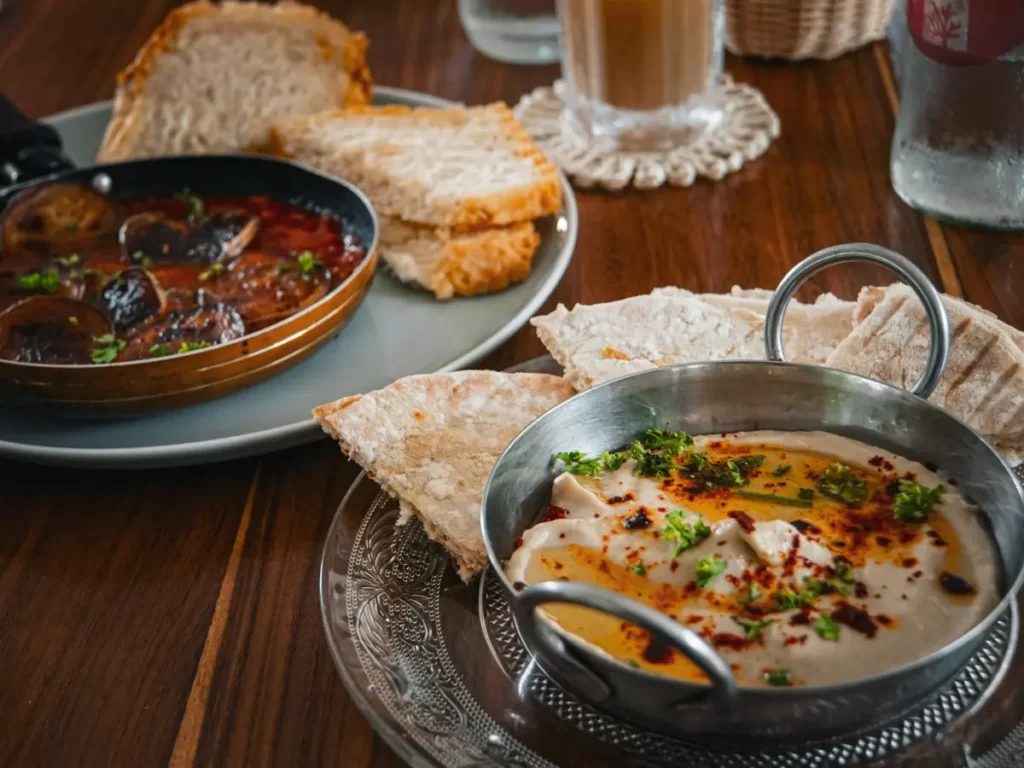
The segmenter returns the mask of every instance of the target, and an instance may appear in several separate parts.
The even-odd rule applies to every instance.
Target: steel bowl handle
[[[709,678],[713,687],[712,695],[725,705],[736,696],[737,684],[729,665],[700,635],[653,608],[605,589],[581,582],[559,581],[547,581],[530,586],[517,595],[519,619],[530,625],[524,628],[537,642],[546,644],[548,652],[595,678],[601,687],[605,682],[579,658],[568,656],[566,649],[554,647],[537,627],[538,618],[537,609],[549,603],[571,604],[597,610],[634,624],[681,653],[700,668]]]
[[[924,272],[906,257],[878,245],[857,243],[833,246],[816,252],[799,263],[784,277],[775,291],[767,309],[765,333],[766,354],[769,360],[784,362],[783,327],[785,313],[792,298],[803,283],[814,274],[830,266],[851,262],[866,261],[886,267],[895,273],[912,288],[923,304],[929,321],[931,338],[928,361],[923,373],[910,392],[922,398],[928,398],[938,385],[948,360],[951,340],[948,316],[938,291]]]

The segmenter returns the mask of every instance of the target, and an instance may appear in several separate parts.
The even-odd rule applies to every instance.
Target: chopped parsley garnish
[[[566,470],[572,474],[597,475],[604,471],[613,471],[619,469],[628,458],[636,461],[634,474],[647,477],[666,477],[674,470],[683,468],[676,462],[677,455],[692,446],[693,440],[687,433],[656,429],[650,429],[641,437],[622,450],[590,457],[578,451],[563,452],[556,455],[556,459],[562,460],[566,466]]]
[[[853,571],[852,563],[847,559],[841,556],[834,559],[834,568],[838,579],[842,582],[848,584],[854,583],[856,577]]]
[[[587,459],[582,452],[576,451],[558,453],[555,458],[562,461],[565,465],[565,471],[573,474],[595,476],[606,470],[610,471],[618,468],[625,459],[624,457],[620,460],[615,456],[607,453]]]
[[[662,530],[661,538],[665,540],[673,540],[677,545],[672,557],[676,558],[685,551],[706,538],[711,534],[711,530],[700,517],[693,525],[683,522],[683,511],[675,510],[666,515],[666,527]]]
[[[785,464],[787,465],[781,465],[775,468],[770,474],[774,477],[781,477],[788,473],[791,469],[791,465]]]
[[[206,270],[200,273],[198,277],[199,281],[205,281],[213,277],[223,274],[227,270],[224,264],[220,262],[215,262]]]
[[[754,603],[763,596],[763,592],[756,583],[752,582],[748,586],[746,596],[738,600],[739,604],[745,607]]]
[[[169,353],[168,345],[164,343],[159,343],[151,346],[149,350],[149,357],[160,357],[167,356]]]
[[[79,322],[78,317],[76,316],[69,316],[68,319],[68,323],[72,325],[77,326]]]
[[[766,671],[764,678],[769,685],[777,687],[785,687],[792,686],[791,674],[788,669],[780,668]]]
[[[830,591],[830,585],[825,581],[808,578],[805,582],[805,587],[797,593],[785,586],[773,594],[778,611],[787,611],[809,606],[818,597]]]
[[[745,632],[745,638],[748,640],[756,640],[765,628],[773,623],[774,619],[769,618],[760,620],[743,618],[745,617],[734,616],[733,620],[743,628]]]
[[[22,274],[17,277],[17,284],[19,288],[26,290],[43,291],[47,293],[56,293],[60,285],[60,279],[56,270],[52,269],[46,269]]]
[[[145,269],[150,269],[153,265],[154,261],[141,250],[137,250],[130,255],[132,261],[140,264]],[[205,278],[200,275],[201,280]]]
[[[706,453],[692,453],[683,470],[683,474],[704,488],[709,489],[717,487],[738,487],[748,484],[747,476],[763,463],[765,457],[761,455],[738,456],[724,461],[712,462]]]
[[[899,491],[896,496],[893,506],[893,512],[896,517],[906,522],[918,522],[927,519],[928,514],[934,505],[940,502],[945,490],[944,485],[939,485],[933,488],[929,488],[911,480],[900,479],[899,484]]]
[[[699,587],[704,588],[710,585],[727,567],[727,563],[723,560],[709,556],[699,560],[696,566],[696,580]]]
[[[113,334],[104,334],[93,339],[97,346],[91,351],[91,359],[94,364],[108,364],[114,361],[119,353],[124,350],[127,344],[124,340],[117,339]]]
[[[819,636],[828,641],[839,641],[840,629],[837,623],[827,614],[821,614],[813,627]]]
[[[810,501],[814,499],[815,493],[813,489],[807,488],[800,488],[797,494],[798,498],[806,501]]]
[[[641,562],[637,562],[630,567],[630,571],[634,574],[640,576],[646,576],[647,572],[645,565]]]
[[[866,481],[856,476],[851,468],[837,461],[817,478],[817,489],[824,495],[842,502],[848,506],[858,506],[866,499],[868,494]]]
[[[68,267],[79,264],[81,260],[80,255],[76,253],[65,256],[60,256],[55,259],[60,266]]]
[[[188,217],[193,220],[199,221],[205,218],[205,207],[203,201],[199,196],[193,194],[187,187],[180,192],[175,194],[174,198],[188,203],[189,207],[189,212]]]
[[[775,503],[781,505],[805,508],[809,508],[813,506],[811,501],[806,499],[790,497],[767,493],[741,491],[735,491],[736,495],[744,498]]]
[[[316,268],[322,267],[322,262],[310,251],[304,251],[298,254],[297,259],[299,269],[303,278],[308,279]]]
[[[777,608],[781,611],[786,611],[795,609],[800,607],[801,603],[798,595],[788,588],[783,588],[773,594]]]
[[[177,355],[208,348],[212,346],[211,342],[206,341],[188,342],[187,341],[182,343],[177,352]]]

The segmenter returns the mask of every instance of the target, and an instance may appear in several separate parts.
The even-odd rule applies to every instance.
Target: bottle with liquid
[[[892,185],[900,197],[916,209],[942,219],[1000,228],[1024,229],[1024,0],[906,0],[906,38],[899,49],[900,107],[891,155]]]

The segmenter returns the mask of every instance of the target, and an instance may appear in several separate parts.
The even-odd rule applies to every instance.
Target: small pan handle
[[[700,635],[653,608],[605,589],[581,582],[559,581],[546,581],[528,587],[516,596],[517,614],[525,632],[537,642],[545,644],[549,653],[576,671],[578,677],[582,674],[590,679],[589,689],[593,690],[607,687],[603,680],[576,654],[570,655],[564,645],[552,643],[538,628],[537,608],[550,603],[573,604],[606,613],[640,627],[662,642],[678,651],[695,664],[707,675],[713,685],[713,695],[724,705],[735,697],[738,685],[729,666]]]
[[[930,326],[931,340],[927,365],[919,380],[910,391],[921,398],[928,398],[938,385],[948,360],[951,340],[948,316],[939,293],[924,272],[904,256],[877,245],[857,243],[834,246],[816,252],[799,263],[785,276],[774,293],[767,310],[765,333],[766,352],[769,360],[784,362],[783,333],[783,321],[789,302],[803,283],[814,274],[830,266],[851,262],[866,261],[886,267],[895,273],[912,288],[924,306]]]
[[[76,165],[64,154],[60,136],[53,127],[32,120],[19,110],[9,98],[0,93],[0,189],[57,172],[73,169]]]

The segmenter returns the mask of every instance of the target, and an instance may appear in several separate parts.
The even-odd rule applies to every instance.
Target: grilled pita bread
[[[452,373],[411,376],[378,391],[346,398],[316,408],[313,413],[325,431],[341,443],[342,451],[363,467],[386,492],[400,500],[403,523],[412,515],[420,519],[429,537],[443,544],[452,554],[461,577],[467,582],[486,567],[487,557],[480,531],[480,509],[485,483],[498,458],[515,436],[532,421],[575,393],[569,383],[559,377],[541,374],[468,371]]]
[[[560,304],[552,314],[531,319],[543,344],[562,366],[569,381],[580,391],[625,374],[673,364],[698,361],[764,358],[764,319],[771,291],[734,289],[730,295],[696,295],[683,289],[670,287],[655,289],[651,294],[599,305],[578,305],[570,311]],[[785,346],[788,359],[821,365],[852,329],[855,304],[824,293],[813,305],[791,302],[784,331]]]
[[[930,400],[951,413],[976,431],[986,436],[1013,462],[1024,459],[1024,334],[1004,324],[993,315],[962,300],[943,296],[953,335],[949,362],[941,382]],[[905,388],[912,387],[924,369],[930,345],[929,328],[925,311],[911,288],[901,283],[883,288],[866,288],[860,293],[855,317],[859,322],[851,333],[828,358],[827,365],[863,375]]]

